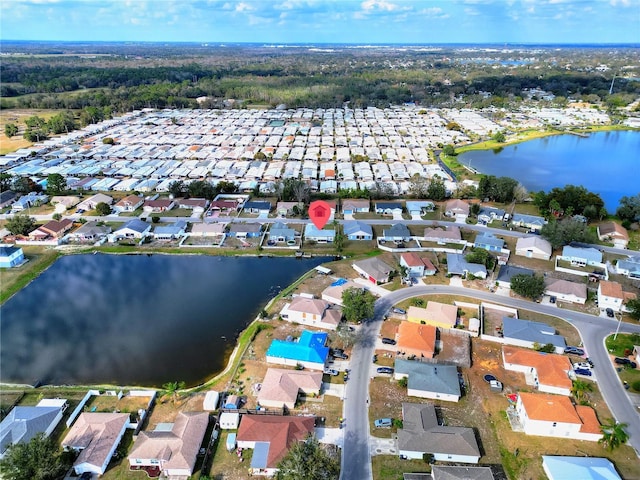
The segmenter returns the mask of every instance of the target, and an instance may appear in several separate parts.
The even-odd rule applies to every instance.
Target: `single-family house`
[[[254,450],[249,467],[252,475],[274,476],[277,472],[279,463],[295,442],[303,441],[314,434],[315,416],[283,416],[243,415],[236,438],[238,448]]]
[[[430,201],[406,201],[406,208],[409,214],[414,218],[420,217],[435,210],[435,204]]]
[[[507,215],[505,211],[494,207],[482,206],[477,216],[478,222],[485,225],[497,220],[501,221],[505,220]]]
[[[222,213],[229,213],[235,211],[239,205],[235,201],[231,200],[215,200],[210,202],[209,207],[209,211],[213,213],[213,212]]]
[[[191,230],[190,234],[191,236],[208,237],[219,237],[224,235],[227,223],[194,223]]]
[[[114,206],[114,210],[117,212],[132,212],[142,207],[145,201],[144,197],[133,195],[128,195],[117,202]]]
[[[73,225],[72,221],[68,219],[63,219],[59,221],[52,220],[48,222],[29,233],[29,238],[33,240],[45,240],[50,238],[59,239],[63,237],[65,233],[71,229]]]
[[[569,245],[563,247],[561,259],[569,262],[573,265],[583,267],[587,265],[597,265],[602,264],[602,252],[595,248],[589,247],[576,247]]]
[[[421,478],[423,477],[412,479],[406,476],[412,474],[405,474],[404,480],[495,480],[495,478],[490,467],[486,466],[481,467],[475,466],[432,465],[431,470],[431,479]]]
[[[576,479],[595,480],[622,480],[613,463],[605,458],[586,456],[556,456],[542,455],[542,462],[543,470],[549,480],[572,480]]]
[[[22,265],[25,261],[24,253],[22,248],[9,245],[0,244],[0,268],[11,268],[16,267]]]
[[[523,228],[527,228],[531,231],[540,231],[547,222],[544,218],[539,216],[522,214],[514,213],[511,221],[512,225]]]
[[[427,242],[434,242],[440,245],[443,245],[449,243],[464,243],[459,227],[452,225],[443,229],[439,227],[425,228],[423,236],[423,240]]]
[[[156,226],[152,234],[155,240],[162,241],[170,241],[182,238],[185,234],[187,226],[187,222],[184,220],[178,220],[168,225]]]
[[[406,225],[401,223],[393,224],[390,228],[383,230],[383,234],[382,238],[386,241],[406,242],[410,241],[411,237],[411,233],[409,229]]]
[[[61,445],[67,450],[73,450],[79,453],[73,465],[76,476],[86,472],[103,475],[130,422],[130,414],[126,413],[83,412],[78,417],[63,440]]]
[[[358,213],[368,213],[370,209],[370,201],[363,199],[346,199],[342,201],[342,211],[344,215],[352,215]]]
[[[275,222],[271,227],[269,231],[269,235],[268,240],[279,243],[285,242],[290,242],[295,241],[296,233],[297,233],[295,229],[289,227],[285,224],[281,222]]]
[[[402,214],[403,207],[401,203],[397,202],[375,202],[375,213],[383,215],[393,215],[398,216]]]
[[[303,367],[315,370],[323,370],[329,353],[329,349],[326,345],[328,334],[324,332],[316,332],[304,330],[297,340],[284,340],[274,339],[266,352],[266,359],[267,363],[271,363],[292,366],[302,365]]]
[[[560,354],[549,354],[528,349],[505,345],[502,349],[503,362],[505,370],[520,372],[524,374],[526,383],[543,392],[567,396],[571,395],[572,383],[568,373],[572,370],[572,365],[568,357]]]
[[[314,241],[318,243],[332,243],[335,239],[336,232],[335,229],[319,229],[312,223],[307,223],[305,226],[304,235],[305,241]]]
[[[500,287],[511,288],[511,282],[512,278],[518,275],[525,275],[530,277],[534,277],[534,271],[530,269],[526,268],[509,265],[501,265],[496,280],[496,281]]]
[[[147,213],[159,213],[171,210],[175,205],[175,201],[170,199],[157,199],[153,200],[146,200],[143,205],[143,211]]]
[[[565,438],[574,440],[597,441],[602,438],[601,428],[595,412],[591,407],[582,405],[574,405],[569,397],[542,393],[531,393],[519,392],[516,404],[516,410],[521,426],[526,434],[531,435]]]
[[[68,235],[70,240],[81,242],[95,242],[106,237],[113,230],[107,225],[98,225],[98,222],[93,221],[86,223]]]
[[[13,202],[11,209],[11,213],[20,212],[46,203],[50,198],[46,195],[41,193],[35,192],[30,192],[29,194],[23,195]]]
[[[182,476],[187,477],[193,474],[198,455],[209,421],[209,414],[205,412],[178,412],[173,423],[163,423],[158,425],[154,431],[141,431],[138,435],[128,456],[130,469],[134,469],[154,467],[158,468],[161,474],[168,477],[175,476]]]
[[[410,277],[419,277],[435,275],[436,271],[436,268],[428,258],[419,256],[416,252],[405,252],[400,255],[400,265],[407,269],[407,275]]]
[[[491,252],[500,252],[504,248],[505,242],[503,239],[499,238],[494,235],[490,233],[485,232],[481,232],[477,234],[474,243],[475,247],[484,249]]]
[[[268,215],[272,207],[271,202],[265,201],[246,201],[243,206],[243,211],[250,213],[265,215]]]
[[[118,238],[141,239],[149,234],[151,230],[151,224],[135,218],[128,222],[122,227],[114,232],[113,235]]]
[[[64,212],[66,210],[70,209],[76,205],[80,202],[80,198],[76,196],[68,195],[63,196],[55,196],[51,197],[50,202],[51,205],[56,205],[56,209],[56,211]],[[62,208],[58,207],[57,205],[61,205]]]
[[[15,202],[17,198],[17,194],[11,190],[8,190],[0,192],[0,209],[4,208],[10,205],[14,202]]]
[[[399,380],[402,378],[407,378],[407,395],[422,398],[436,399],[445,401],[458,402],[461,396],[460,382],[457,367],[452,365],[443,365],[439,364],[423,363],[419,361],[399,359],[397,358],[394,364],[394,379]]]
[[[625,296],[622,287],[622,285],[616,282],[601,280],[599,283],[597,293],[598,297],[598,305],[601,310],[604,310],[610,308],[615,312],[620,312]]]
[[[97,194],[84,200],[77,205],[77,209],[86,211],[90,210],[94,210],[99,203],[105,203],[110,206],[113,204],[113,198],[107,195],[102,193]]]
[[[342,313],[340,309],[334,307],[329,303],[324,300],[304,297],[305,296],[298,296],[293,298],[291,302],[285,305],[280,312],[280,316],[283,319],[293,323],[297,323],[308,326],[326,329],[335,330],[340,322],[342,317]]]
[[[246,223],[234,222],[228,225],[228,235],[232,237],[243,238],[256,238],[262,236],[262,225],[258,223]]]
[[[524,237],[518,238],[516,245],[515,254],[529,258],[533,258],[545,260],[550,260],[553,251],[551,244],[545,239],[539,236],[531,236],[529,237]]]
[[[209,206],[209,200],[202,198],[179,198],[175,200],[175,202],[178,208],[193,210],[197,210],[199,209],[203,211]]]
[[[487,275],[487,271],[485,266],[480,264],[471,263],[466,260],[464,255],[461,254],[447,253],[447,271],[449,275],[459,275],[463,277],[470,275],[477,278],[485,279]]]
[[[455,427],[440,425],[434,405],[430,404],[413,403],[403,402],[402,406],[403,428],[398,430],[397,434],[399,455],[403,458],[422,460],[426,454],[431,454],[436,461],[478,464],[481,454],[473,428],[461,427]],[[442,480],[447,478],[440,476]]]
[[[388,283],[390,276],[394,269],[383,261],[376,257],[373,257],[354,262],[352,266],[361,276],[375,284]]]
[[[455,328],[457,317],[458,308],[456,306],[428,300],[426,308],[417,307],[412,305],[407,309],[407,320],[410,322],[431,325],[441,328]]]
[[[348,240],[359,241],[373,240],[373,230],[370,224],[358,221],[345,221],[343,225],[344,234]]]
[[[404,321],[400,323],[396,337],[396,349],[402,351],[409,356],[414,355],[418,358],[434,358],[436,347],[436,327],[432,325],[428,325]]]
[[[542,322],[531,321],[510,317],[503,317],[502,324],[502,333],[505,340],[509,340],[511,344],[532,348],[536,345],[544,346],[551,343],[554,346],[557,353],[562,353],[566,345],[565,338],[557,334],[555,328],[548,325]]]
[[[294,214],[294,207],[300,207],[300,202],[289,202],[281,201],[276,204],[276,211],[278,216],[283,217],[289,216]]]
[[[339,279],[334,282],[322,292],[322,299],[328,302],[338,305],[342,305],[342,299],[343,293],[347,290],[351,288],[355,288],[361,290],[363,289],[363,286],[356,283],[350,280],[343,279]]]
[[[628,231],[621,225],[612,221],[601,223],[597,228],[597,233],[600,241],[605,241],[612,242],[615,248],[627,248],[629,237]]]
[[[62,418],[64,412],[68,405],[66,399],[43,399],[35,406],[15,406],[6,416],[0,424],[0,460],[4,457],[6,451],[9,446],[20,443],[27,443],[37,435],[42,434],[47,438],[52,433]]]
[[[544,293],[561,301],[580,304],[585,304],[587,297],[587,287],[585,283],[580,283],[547,277],[545,279],[545,289]]]
[[[640,279],[640,255],[636,256],[631,256],[626,259],[621,259],[617,261],[616,266],[616,272],[619,274],[625,275],[629,278],[634,279]]]
[[[261,407],[280,408],[286,407],[290,409],[294,408],[300,393],[307,395],[319,395],[322,385],[323,372],[311,372],[303,370],[291,370],[285,369],[269,368],[262,382],[260,390],[258,394],[257,401]]]
[[[444,206],[444,212],[445,216],[454,218],[458,221],[463,222],[468,218],[469,214],[470,208],[468,203],[462,200],[458,199],[453,199],[446,202]]]

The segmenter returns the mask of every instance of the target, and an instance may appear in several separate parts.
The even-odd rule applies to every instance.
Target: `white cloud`
[[[235,12],[240,12],[251,11],[255,10],[255,7],[247,3],[241,2],[237,4],[235,8]]]
[[[475,8],[470,7],[466,7],[464,10],[464,13],[469,16],[476,16],[480,15],[480,12]]]
[[[619,5],[624,7],[628,7],[631,6],[631,0],[610,0],[610,5],[616,7]]]
[[[382,0],[366,0],[361,4],[362,10],[369,11],[378,10],[391,12],[399,9],[400,7],[396,4]]]

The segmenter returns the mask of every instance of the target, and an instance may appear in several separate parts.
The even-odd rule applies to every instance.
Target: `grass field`
[[[22,137],[25,129],[25,119],[35,115],[47,120],[53,116],[64,110],[43,110],[21,109],[0,110],[0,155],[4,155],[15,151],[22,148],[30,147],[33,143],[26,140]],[[4,133],[5,124],[14,123],[20,128],[18,134],[8,139]]]

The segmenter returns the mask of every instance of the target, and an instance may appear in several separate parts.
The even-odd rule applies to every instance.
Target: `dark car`
[[[343,352],[338,352],[334,351],[333,356],[333,357],[338,359],[345,360],[349,358],[349,356]]]
[[[394,369],[390,367],[378,367],[377,369],[377,373],[382,374],[392,374],[394,373]]]
[[[578,347],[572,346],[566,346],[563,353],[568,354],[580,355],[581,356],[585,354],[584,350]]]
[[[383,337],[381,340],[383,344],[392,345],[396,345],[396,341],[393,339],[387,337]]]
[[[614,316],[614,311],[610,308],[606,308],[605,312],[608,317],[613,318]]]
[[[587,369],[575,369],[574,372],[578,375],[588,376],[592,376],[592,374],[591,370]]]
[[[631,367],[632,368],[636,368],[637,364],[629,359],[620,357],[615,357],[614,360],[615,363],[621,365],[627,365]]]
[[[79,478],[81,479],[79,480],[91,480],[93,476],[91,472],[83,472]]]

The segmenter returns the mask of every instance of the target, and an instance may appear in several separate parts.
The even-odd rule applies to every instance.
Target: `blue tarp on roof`
[[[348,281],[349,280],[342,278],[337,279],[339,280],[334,281],[331,285],[332,287],[339,286],[346,284]]]

